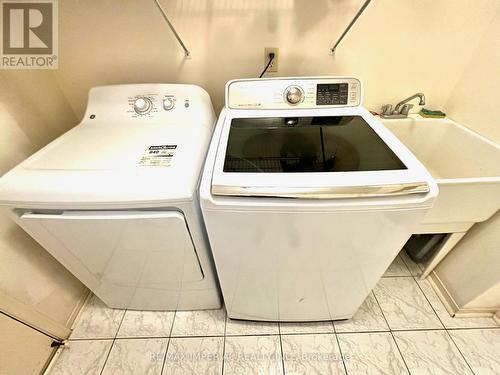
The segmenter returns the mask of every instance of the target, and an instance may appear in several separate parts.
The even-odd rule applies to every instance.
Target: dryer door
[[[144,309],[176,309],[180,290],[189,287],[189,283],[203,279],[203,275],[183,214],[173,211],[153,212],[143,211],[67,211],[60,214],[23,213],[20,217],[18,223],[57,259],[110,307]]]

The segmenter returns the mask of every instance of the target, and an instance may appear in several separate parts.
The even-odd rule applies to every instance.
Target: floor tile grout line
[[[372,293],[375,300],[381,312],[385,322],[386,322],[387,328],[388,326],[389,331],[392,331],[392,328],[387,319],[379,301],[374,290],[372,290]]]
[[[432,331],[444,331],[447,329],[441,328],[419,328],[417,329],[392,329],[381,331],[382,330],[376,331],[350,331],[338,332],[337,335],[352,334],[358,334],[377,333],[398,332],[411,332]]]
[[[160,375],[162,375],[166,364],[167,357],[168,351],[172,338],[172,333],[176,317],[177,311],[178,310],[174,310],[174,317],[173,317],[171,326],[169,331],[169,335],[166,349],[165,350],[165,354],[161,370]]]
[[[333,328],[333,333],[335,336],[336,341],[339,348],[339,350],[341,357],[342,362],[344,370],[346,375],[348,375],[347,367],[345,363],[344,358],[341,347],[339,338],[336,331],[336,327],[334,322],[333,320],[331,321]]]
[[[116,339],[117,336],[125,317],[127,310],[125,309],[113,339],[109,350],[105,360],[101,369],[100,374],[102,375],[108,360],[111,352],[114,346]]]
[[[387,330],[368,330],[350,331],[340,331],[336,332],[337,335],[352,334],[358,334],[377,333],[385,333],[390,332],[390,329],[385,329]]]
[[[483,326],[481,327],[461,327],[439,328],[423,328],[401,329],[386,329],[351,331],[336,331],[336,334],[342,335],[343,334],[355,334],[378,333],[389,332],[391,331],[396,332],[441,331],[445,330],[450,331],[479,330],[500,330],[500,327],[488,326]],[[193,335],[191,336],[146,336],[124,337],[117,337],[115,341],[128,340],[162,339],[169,338],[210,338],[225,337],[222,335]],[[264,336],[275,336],[279,333],[257,333],[253,334],[236,334],[226,335],[226,337],[241,337]],[[285,332],[280,334],[285,335],[303,335],[326,334],[330,334],[334,332],[330,331],[319,331],[317,332]],[[90,338],[72,339],[68,340],[68,343],[72,342],[93,341],[106,341],[113,340],[113,337],[106,337],[102,338]]]
[[[398,256],[408,271],[409,275],[413,277],[413,275],[409,267],[406,263],[404,259],[401,255],[401,252],[404,251],[405,251],[404,248],[398,253]]]
[[[343,355],[341,346],[340,341],[338,336],[335,332],[335,327],[334,330],[333,334],[335,337],[339,350],[343,366],[346,375],[348,375],[349,374],[347,368],[344,358],[344,355]]]
[[[451,331],[470,330],[496,330],[500,329],[500,326],[495,327],[493,326],[484,326],[482,327],[450,327],[446,328],[447,331]]]
[[[381,276],[381,279],[392,278],[411,278],[415,277],[411,275],[411,272],[410,275],[385,275]]]
[[[399,259],[404,266],[407,272],[409,273],[406,275],[386,275],[384,274],[388,271],[386,270],[384,273],[381,277],[381,278],[400,277],[413,277],[412,273],[408,266],[401,255],[400,254],[402,250],[401,250],[394,259],[391,264],[391,266],[398,257]],[[389,265],[388,269],[390,267]]]
[[[127,310],[125,309],[124,311],[121,319],[115,334],[113,340],[116,340],[117,337],[120,329],[125,318],[125,317]]]
[[[395,337],[393,332],[391,330],[390,334],[394,342],[404,364],[406,369],[407,369],[408,373],[411,374],[411,372],[400,348]]]
[[[281,355],[281,362],[283,371],[283,375],[286,375],[285,365],[284,354],[282,340],[282,336],[280,332],[279,334],[280,351]]]
[[[436,312],[426,295],[418,283],[415,277],[411,275],[411,279],[416,283],[418,289],[423,295],[425,299],[431,308],[433,312],[443,328],[437,328],[440,329],[446,329],[445,325],[443,323]],[[432,330],[432,328],[419,328],[417,329],[407,329],[410,330]],[[397,329],[393,329],[393,328],[389,326],[392,332],[393,331],[403,331],[405,330]],[[381,306],[377,298],[376,297],[375,292],[374,294],[376,299],[379,304],[380,308]],[[382,312],[385,318],[385,314],[383,313],[383,309],[381,308]]]
[[[443,328],[420,328],[418,329],[401,329],[378,331],[349,331],[337,332],[337,333],[329,331],[330,332],[324,332],[290,333],[285,333],[281,336],[297,336],[324,335],[330,335],[334,334],[339,335],[357,335],[368,334],[387,333],[391,332],[398,333],[415,332],[448,331]],[[247,335],[229,336],[232,337],[243,337],[266,336],[277,336],[277,334],[260,334],[256,335]],[[492,330],[489,328],[483,328],[477,329],[470,329],[473,330]],[[460,329],[463,330],[469,330],[467,329]],[[456,330],[450,330],[453,331],[458,331]]]
[[[391,331],[391,326],[390,326],[388,321],[385,315],[380,303],[379,302],[377,298],[374,290],[372,290],[371,293],[378,307],[385,322],[387,327],[388,331]]]
[[[114,344],[114,340],[112,340],[111,344],[107,353],[105,360],[101,369],[100,374],[102,374],[106,365],[107,361],[109,357]]]
[[[272,333],[260,332],[255,332],[257,333],[248,334],[240,333],[226,334],[225,336],[229,338],[234,337],[243,337],[262,336],[275,336],[280,334],[276,332]]]
[[[406,254],[406,257],[408,257],[410,261],[414,263],[417,268],[418,268],[419,272],[417,275],[414,275],[411,270],[409,265],[405,259],[404,257],[401,257],[403,261],[407,267],[410,271],[410,275],[411,273],[412,277],[416,277],[420,278],[420,276],[423,272],[423,270],[420,265],[421,264],[414,261],[413,261],[406,251],[404,247],[403,246],[402,252],[403,250]],[[401,252],[400,253],[401,255]]]
[[[438,331],[449,330],[453,331],[458,330],[498,330],[500,327],[484,327],[462,328],[452,328],[448,329],[444,328],[437,328],[419,328],[397,329],[374,330],[352,331],[345,331],[337,332],[337,334],[357,334],[374,333],[391,332],[389,331],[398,332]],[[227,335],[225,336],[230,338],[234,337],[243,337],[266,336],[275,336],[280,335],[277,333],[256,333],[254,334],[235,334]],[[326,334],[331,334],[335,332],[331,331],[319,331],[317,332],[285,332],[280,334],[284,335],[303,335]],[[117,341],[124,340],[136,340],[169,338],[168,336],[143,336],[139,337],[116,338]],[[225,337],[222,335],[189,335],[185,336],[170,336],[175,339],[181,338],[186,339],[193,338],[210,338]],[[112,338],[100,338],[98,339],[87,339],[69,340],[73,342],[84,341],[114,340]]]
[[[282,343],[281,323],[280,321],[279,321],[277,322],[278,326],[278,332],[280,345],[281,355],[281,361],[282,363],[283,375],[287,374],[286,373],[286,372],[284,360],[284,355]]]
[[[293,332],[283,332],[280,334],[285,335],[306,335],[325,334],[330,334],[334,333],[334,329],[332,330],[324,330],[312,332],[313,331]],[[258,334],[261,335],[277,335],[275,334]]]
[[[437,313],[434,307],[416,279],[414,276],[413,278],[418,288],[424,296],[424,297],[430,306],[432,310],[436,316],[443,327],[445,329],[447,328]]]
[[[355,331],[336,331],[337,335],[350,334],[383,333],[384,332],[408,332],[431,331],[441,331],[445,330],[450,331],[477,330],[500,330],[500,327],[488,326],[483,327],[461,327],[439,328],[424,328],[402,329],[367,330]],[[124,337],[117,337],[115,341],[128,340],[162,339],[169,338],[210,338],[225,337],[222,335],[194,335],[192,336],[146,336]],[[279,334],[275,333],[256,333],[254,334],[236,334],[226,335],[226,337],[241,337],[264,336],[275,336]],[[74,342],[91,341],[106,341],[113,340],[112,336],[104,338],[90,338],[72,339],[68,340],[68,343]],[[280,333],[283,335],[303,335],[326,334],[331,334],[331,331],[326,331],[322,332],[290,332]]]
[[[446,332],[450,339],[451,340],[458,351],[473,374],[475,374],[475,373],[471,366],[467,360],[467,359],[458,346],[448,330],[446,330]]]
[[[225,351],[227,328],[227,322],[229,318],[228,315],[227,310],[224,305],[225,315],[224,336],[223,337],[223,345],[222,362],[221,375],[225,374],[224,373],[225,361]]]
[[[463,354],[460,350],[448,331],[447,328],[437,313],[434,307],[425,293],[423,289],[420,285],[414,277],[414,279],[416,284],[423,294],[425,298],[431,307],[433,311],[445,329],[446,333],[456,348],[467,365],[473,374],[475,374],[464,355]]]
[[[68,339],[67,343],[73,342],[92,341],[107,341],[114,340],[114,338],[112,337],[98,337],[96,338],[82,338],[72,339]]]
[[[389,331],[398,351],[409,374],[411,374],[410,370],[401,350],[396,340],[392,330],[390,326],[382,308],[376,296],[374,291],[373,290],[373,295],[378,306],[382,313],[382,315],[389,329]]]
[[[415,276],[411,276],[412,275],[408,276],[384,276],[380,278],[383,279],[387,279],[392,278],[399,279],[404,278],[408,279],[412,278],[410,279],[415,279]]]

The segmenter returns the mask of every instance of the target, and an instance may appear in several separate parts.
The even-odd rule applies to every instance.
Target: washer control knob
[[[175,104],[175,99],[172,97],[168,97],[163,100],[163,106],[164,110],[168,111],[174,108]]]
[[[152,108],[152,103],[150,99],[146,97],[139,97],[135,99],[134,104],[134,109],[136,113],[141,114],[145,114],[149,112]]]
[[[302,89],[298,86],[289,86],[285,91],[284,95],[286,100],[289,104],[294,105],[298,104],[303,101],[304,95],[304,93]]]

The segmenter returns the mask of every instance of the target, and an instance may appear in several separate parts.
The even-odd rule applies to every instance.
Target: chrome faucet
[[[413,104],[406,104],[415,98],[419,97],[419,105],[425,105],[425,95],[422,93],[417,93],[413,95],[396,104],[394,111],[391,104],[382,105],[380,117],[385,118],[390,118],[394,119],[401,118],[407,118],[409,111],[413,106]]]

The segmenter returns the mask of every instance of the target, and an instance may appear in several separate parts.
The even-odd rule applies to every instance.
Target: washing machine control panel
[[[329,105],[347,105],[349,97],[349,83],[323,83],[321,84],[317,84],[316,101],[317,106]]]
[[[284,93],[284,97],[287,102],[291,105],[296,105],[300,103],[304,100],[304,93],[303,89],[299,86],[294,85],[287,87],[287,88]]]
[[[282,78],[237,80],[229,82],[226,88],[226,106],[233,109],[279,109],[302,108],[349,107],[362,105],[362,86],[361,81],[355,78],[339,78],[331,77],[315,78]]]

